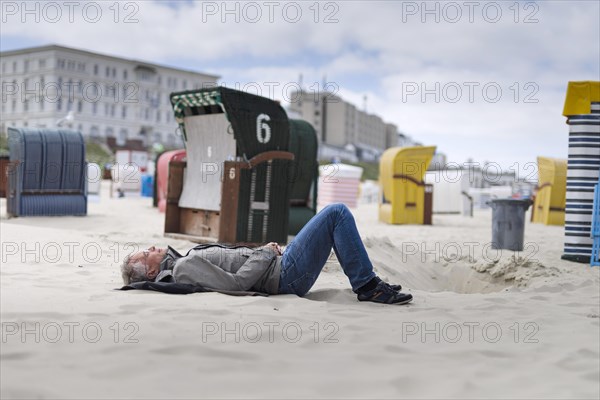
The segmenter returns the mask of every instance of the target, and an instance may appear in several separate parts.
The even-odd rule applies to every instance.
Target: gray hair
[[[139,261],[135,262],[131,262],[131,253],[124,258],[123,262],[120,267],[123,281],[125,285],[129,285],[131,283],[150,280],[149,279],[146,274],[146,267],[143,262]]]

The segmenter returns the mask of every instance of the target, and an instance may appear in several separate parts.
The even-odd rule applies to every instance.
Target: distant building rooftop
[[[83,55],[96,56],[100,56],[107,59],[114,60],[127,61],[139,64],[142,66],[163,68],[178,71],[182,71],[197,74],[201,74],[210,78],[214,78],[216,80],[221,77],[218,75],[208,74],[203,72],[169,66],[140,60],[114,56],[96,52],[53,44],[41,46],[18,49],[0,52],[0,56],[3,57],[26,54],[35,52],[63,50],[64,51],[75,52]]]

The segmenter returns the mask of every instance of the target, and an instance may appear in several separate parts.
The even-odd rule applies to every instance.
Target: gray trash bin
[[[495,199],[488,202],[493,211],[492,216],[492,249],[505,249],[515,251],[522,251],[524,243],[525,212],[531,204],[531,200],[503,199]]]

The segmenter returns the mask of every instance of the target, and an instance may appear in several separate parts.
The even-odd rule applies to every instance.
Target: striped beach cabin
[[[569,144],[567,174],[567,185],[565,215],[565,237],[563,259],[585,263],[590,263],[592,249],[591,226],[594,186],[598,181],[600,170],[600,82],[569,82],[563,115],[567,117],[567,123],[569,127]]]

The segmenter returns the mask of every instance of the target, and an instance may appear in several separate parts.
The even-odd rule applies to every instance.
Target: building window
[[[82,113],[83,107],[83,103],[80,99],[77,104],[77,111],[78,113]]]
[[[145,120],[149,120],[150,118],[150,110],[151,109],[147,108],[145,110]]]
[[[122,146],[124,146],[127,140],[128,134],[127,130],[123,128],[124,129],[121,129],[117,138],[117,145]]]
[[[93,68],[94,74],[94,75],[98,75],[98,72],[99,68],[97,64],[95,65],[94,66],[94,70]]]
[[[57,99],[57,111],[61,111],[62,109],[62,98],[59,97],[58,101]]]
[[[29,70],[29,60],[24,60],[24,72],[28,72]]]
[[[98,106],[97,102],[93,102],[95,103],[92,103],[92,111],[95,116],[97,113],[97,104]]]
[[[116,78],[116,68],[113,67],[112,70],[112,77],[115,78]]]
[[[43,111],[45,107],[45,100],[42,96],[40,99],[40,110]]]
[[[96,126],[92,126],[90,130],[90,136],[94,138],[100,137],[100,132],[98,127]]]
[[[114,135],[114,133],[113,128],[109,127],[107,127],[105,132],[106,132],[105,136],[108,137],[113,137]]]
[[[160,133],[158,132],[157,132],[153,134],[153,139],[154,143],[161,143],[162,138]]]
[[[12,69],[13,73],[16,73],[17,71],[17,63],[15,60],[12,65]]]
[[[127,107],[123,105],[122,108],[122,112],[121,114],[123,119],[125,119],[127,116]]]
[[[16,100],[13,99],[11,103],[11,111],[14,112],[16,111]]]
[[[116,105],[114,104],[111,105],[111,109],[110,113],[112,117],[113,116],[114,118],[115,114],[115,111]]]
[[[105,88],[108,97],[116,98],[116,84],[114,85],[105,84]]]
[[[29,110],[29,102],[28,100],[24,100],[23,103],[23,110],[24,112],[28,112]]]
[[[123,72],[123,79],[126,80],[128,79],[128,72],[129,71],[125,70]]]
[[[107,78],[110,77],[110,67],[107,66],[105,72],[105,74]]]
[[[160,114],[161,116],[160,110],[157,110],[156,115],[156,121],[157,123],[161,122]]]
[[[183,80],[182,86],[183,87],[181,88],[185,90],[187,85],[187,81],[185,80]]]

